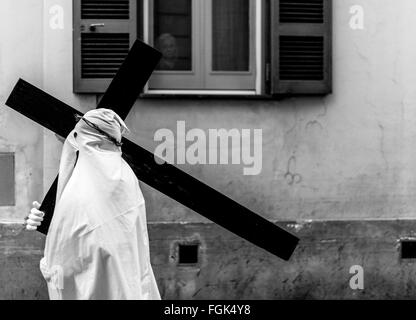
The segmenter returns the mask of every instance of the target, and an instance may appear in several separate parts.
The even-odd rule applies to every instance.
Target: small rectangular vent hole
[[[416,259],[416,239],[414,240],[401,240],[401,259]]]
[[[179,244],[178,251],[178,257],[179,255],[178,262],[180,264],[197,264],[198,262],[198,257],[199,245],[197,244]]]

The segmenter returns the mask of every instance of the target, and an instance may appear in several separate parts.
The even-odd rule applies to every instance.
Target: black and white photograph
[[[416,298],[416,36],[416,1],[410,0],[0,0],[0,300],[148,300],[164,303],[154,318],[214,316],[230,316],[254,320],[255,301],[356,300],[411,300]]]

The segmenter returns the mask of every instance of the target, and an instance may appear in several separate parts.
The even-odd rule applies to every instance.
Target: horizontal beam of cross
[[[170,164],[159,165],[155,160],[155,156],[150,152],[128,140],[123,139],[123,157],[132,168],[138,179],[228,230],[256,245],[285,260],[289,260],[299,241],[297,237],[258,215],[212,188]],[[6,103],[10,107],[26,116],[39,124],[65,138],[74,127],[76,123],[75,115],[82,115],[80,112],[53,97],[23,80],[19,80]]]

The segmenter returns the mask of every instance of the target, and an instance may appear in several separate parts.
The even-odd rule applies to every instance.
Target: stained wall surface
[[[412,227],[395,219],[414,219],[416,204],[416,89],[416,39],[413,32],[416,28],[416,2],[409,0],[394,1],[390,0],[334,0],[333,94],[323,97],[309,97],[278,100],[152,98],[138,100],[127,119],[127,123],[131,130],[130,139],[153,152],[158,143],[153,140],[156,130],[167,128],[176,133],[177,121],[185,121],[187,129],[262,129],[262,172],[255,176],[243,176],[243,165],[177,165],[182,169],[270,220],[292,226],[304,239],[292,261],[287,264],[246,243],[162,194],[143,184],[151,230],[152,253],[158,279],[165,297],[180,298],[240,297],[249,298],[314,298],[321,297],[344,298],[362,294],[349,288],[349,267],[357,263],[370,271],[374,286],[366,293],[369,298],[392,296],[406,297],[416,293],[412,281],[412,268],[400,262],[396,245],[399,238],[413,235]],[[38,298],[47,296],[45,292],[28,289],[41,283],[36,263],[42,253],[43,239],[19,229],[32,201],[41,198],[55,177],[58,168],[61,144],[53,134],[3,105],[18,77],[29,81],[83,112],[96,107],[96,95],[75,95],[72,91],[72,8],[69,0],[2,0],[0,4],[0,152],[15,152],[16,205],[0,207],[0,278],[1,298]],[[201,240],[201,269],[194,274],[169,262],[170,249],[191,236]],[[359,4],[365,11],[364,30],[353,30],[350,25],[350,8]],[[50,8],[57,5],[63,9],[64,29],[50,28]],[[239,244],[244,248],[245,256],[231,254]],[[210,270],[223,271],[220,283]],[[332,284],[324,277],[332,271]],[[26,275],[25,282],[15,271]],[[226,256],[234,260],[225,265]]]

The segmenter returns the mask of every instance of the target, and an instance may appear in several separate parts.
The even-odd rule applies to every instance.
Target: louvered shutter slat
[[[323,72],[324,58],[324,44],[323,37],[312,37],[290,36],[280,36],[280,62],[280,80],[323,80],[324,76]],[[296,56],[300,61],[288,61],[286,57]],[[303,60],[304,56],[306,58],[314,57],[315,59]]]
[[[129,19],[129,14],[130,10],[129,5],[129,0],[109,0],[105,1],[87,0],[82,0],[81,7],[81,19]]]
[[[324,0],[311,0],[307,1],[303,0],[281,0],[279,6],[280,4],[280,22],[285,23],[323,23],[324,15]]]
[[[121,65],[125,57],[128,53],[130,45],[128,34],[82,34],[81,45],[81,58],[82,78],[93,78],[97,77],[102,78],[113,78]]]

